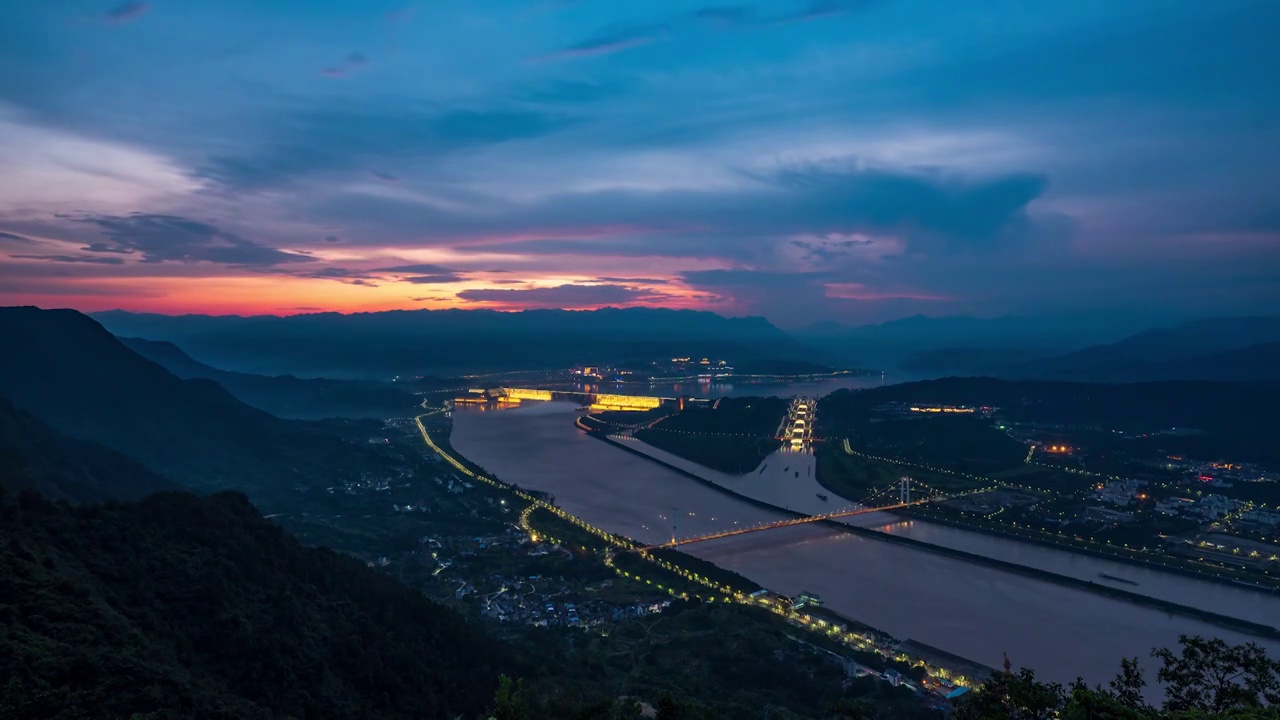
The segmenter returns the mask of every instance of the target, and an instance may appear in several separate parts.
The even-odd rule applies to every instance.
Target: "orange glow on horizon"
[[[391,281],[380,282],[375,286],[359,285],[327,279],[293,277],[286,275],[258,275],[191,278],[165,277],[133,278],[60,278],[49,282],[46,290],[38,295],[28,292],[0,292],[0,305],[36,305],[47,308],[67,307],[90,313],[114,309],[165,314],[254,315],[288,315],[318,312],[352,313],[423,309],[481,309],[516,311],[547,306],[534,302],[471,301],[458,298],[455,293],[470,289],[511,289],[513,285],[499,285],[480,279],[447,284],[417,285]],[[663,307],[683,309],[710,309],[704,296],[679,286],[663,286],[660,294],[627,302],[576,305],[567,309],[592,310],[607,307]],[[536,279],[515,287],[523,289],[595,282],[584,278],[556,277]]]

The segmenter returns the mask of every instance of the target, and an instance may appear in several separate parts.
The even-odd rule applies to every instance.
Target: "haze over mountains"
[[[404,374],[457,374],[496,370],[558,368],[581,362],[615,361],[634,357],[696,355],[750,359],[802,359],[806,348],[762,318],[726,318],[710,312],[635,308],[590,311],[535,310],[512,313],[483,310],[396,311],[348,314],[324,313],[287,316],[171,316],[110,311],[93,315],[113,333],[122,336],[171,341],[195,358],[220,368],[244,372],[309,376],[383,378]]]
[[[290,377],[263,378],[250,373],[378,379],[399,375],[560,368],[587,362],[618,362],[684,355],[726,358],[741,365],[767,366],[770,361],[803,361],[845,368],[902,371],[921,376],[964,375],[1113,382],[1184,379],[1215,380],[1280,379],[1280,316],[1210,318],[1162,328],[1138,329],[1121,322],[1063,323],[1044,318],[1005,316],[993,318],[913,316],[892,322],[852,327],[827,322],[785,333],[761,317],[725,318],[710,312],[611,308],[593,311],[542,310],[507,313],[483,310],[399,311],[345,315],[330,313],[289,316],[170,316],[112,311],[93,316],[136,350],[182,376],[216,379],[243,400],[289,417],[314,417],[308,399],[325,393],[336,402],[371,397],[354,391],[363,386],[332,383],[323,386]],[[400,401],[384,386],[369,411]]]
[[[119,338],[124,345],[138,354],[160,365],[182,379],[201,378],[215,381],[243,402],[282,418],[315,419],[330,417],[379,418],[404,415],[415,409],[421,400],[411,393],[384,382],[314,378],[299,378],[291,375],[269,376],[220,370],[195,360],[173,343],[135,338]]]

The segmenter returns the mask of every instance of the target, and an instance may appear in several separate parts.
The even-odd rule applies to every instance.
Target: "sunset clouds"
[[[648,3],[559,3],[534,0],[473,3],[295,2],[72,2],[6,3],[0,18],[0,302],[178,312],[294,312],[306,306],[348,311],[416,307],[567,308],[644,305],[764,315],[781,324],[876,321],[911,313],[1155,312],[1174,317],[1253,312],[1280,302],[1280,93],[1274,80],[1280,56],[1269,30],[1280,22],[1275,3],[1085,2],[922,4],[905,0],[772,0],[730,6],[672,0]]]

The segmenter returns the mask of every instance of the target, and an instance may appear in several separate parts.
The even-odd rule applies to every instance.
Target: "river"
[[[774,590],[791,595],[807,590],[821,594],[827,607],[902,638],[910,638],[997,668],[1006,653],[1015,665],[1036,668],[1038,676],[1066,683],[1078,676],[1100,683],[1114,675],[1121,657],[1148,658],[1151,648],[1175,645],[1180,633],[1222,637],[1232,644],[1256,639],[1274,657],[1280,657],[1280,642],[1259,639],[1202,622],[1088,592],[915,549],[813,526],[800,526],[688,546],[685,551],[742,574]],[[462,454],[505,481],[552,493],[560,507],[602,528],[653,544],[671,539],[673,530],[682,538],[734,526],[757,524],[783,516],[727,495],[579,432],[571,423],[578,412],[572,404],[556,402],[494,412],[456,411],[451,443]],[[1153,575],[1145,580],[1178,591],[1177,602],[1221,612],[1227,606],[1239,611],[1226,613],[1254,620],[1256,612],[1270,612],[1271,624],[1280,614],[1280,599],[1255,595],[1223,604],[1217,597],[1243,591],[1124,565],[1120,575],[1138,580],[1137,572]],[[879,527],[890,532],[932,533],[931,540],[976,552],[1066,553],[1021,543],[915,522],[909,527],[881,518]],[[1066,563],[1093,580],[1108,561],[1073,555]],[[978,549],[965,546],[965,535],[984,545]]]

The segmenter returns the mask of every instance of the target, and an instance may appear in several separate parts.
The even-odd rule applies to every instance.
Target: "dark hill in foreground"
[[[0,396],[0,484],[13,488],[34,488],[49,498],[83,502],[137,499],[157,491],[178,489],[175,485],[148,470],[138,462],[94,443],[76,440],[50,428],[31,415],[18,409],[6,398]]]
[[[9,343],[0,357],[0,395],[9,397],[16,405],[73,437],[97,442],[138,460],[156,473],[194,489],[273,489],[313,482],[360,460],[359,448],[343,445],[335,430],[322,424],[283,420],[241,402],[216,383],[206,379],[183,379],[128,349],[94,320],[74,311],[0,307],[0,335]]]
[[[203,498],[180,492],[159,492],[137,502],[79,506],[45,499],[35,487],[78,501],[134,494],[164,482],[137,464],[106,449],[65,436],[4,404],[0,404],[0,459],[0,635],[0,718],[268,718],[277,717],[410,718],[472,716],[492,697],[498,675],[511,667],[510,653],[452,611],[352,558],[326,549],[308,548],[260,515],[240,493],[222,493]]]
[[[137,503],[78,507],[52,504],[31,490],[18,495],[0,488],[0,671],[8,682],[0,693],[0,716],[26,719],[132,717],[267,718],[276,717],[427,718],[479,712],[491,696],[507,653],[451,611],[431,603],[416,592],[344,555],[304,546],[259,515],[242,494],[224,493],[201,499],[185,493],[160,493]]]

